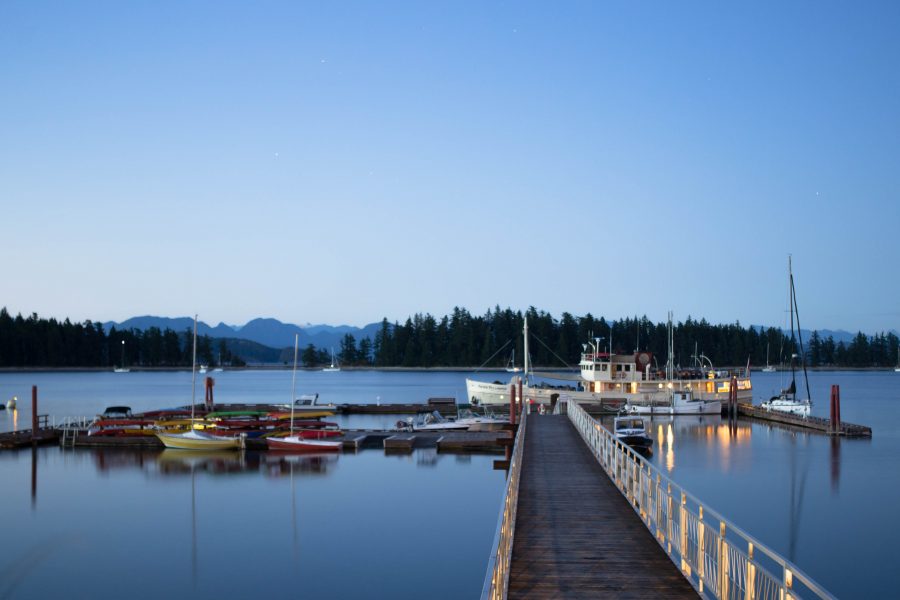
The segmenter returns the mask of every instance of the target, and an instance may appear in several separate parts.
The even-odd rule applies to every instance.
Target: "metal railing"
[[[520,420],[514,443],[514,448],[511,459],[506,487],[498,521],[481,596],[482,600],[503,600],[507,599],[511,555],[513,547],[519,487],[523,457],[528,408],[520,413]]]
[[[669,557],[701,595],[708,598],[735,600],[787,600],[810,597],[832,599],[832,595],[795,566],[720,515],[666,476],[628,446],[619,441],[575,402],[569,402],[564,410],[607,474],[629,502]]]

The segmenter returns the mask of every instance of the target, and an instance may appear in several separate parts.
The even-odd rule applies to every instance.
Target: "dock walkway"
[[[566,416],[545,416],[531,415],[525,445],[509,581],[509,598],[579,598],[583,597],[674,598],[697,598],[697,593],[667,556],[621,493],[610,480]]]

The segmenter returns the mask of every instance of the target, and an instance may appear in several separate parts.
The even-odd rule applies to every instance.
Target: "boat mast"
[[[195,414],[195,405],[196,371],[197,338],[197,314],[195,314],[194,322],[193,339],[192,364],[192,391],[191,414],[191,429],[193,429]]]
[[[527,314],[524,320],[524,328],[523,332],[524,340],[524,350],[523,373],[523,379],[526,384],[528,380],[529,366],[529,350],[528,333]]]
[[[293,437],[295,404],[296,402],[295,389],[296,373],[298,353],[298,346],[299,334],[295,333],[295,341],[293,365],[292,375],[291,398],[290,435]]]
[[[674,343],[673,339],[674,335],[673,332],[673,312],[668,310],[667,345],[667,355],[668,353],[666,368],[666,379],[667,383],[673,379],[673,365]]]

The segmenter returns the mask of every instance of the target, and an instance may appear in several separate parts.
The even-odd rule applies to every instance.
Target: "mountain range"
[[[273,348],[293,347],[295,333],[299,335],[299,342],[301,349],[311,343],[318,348],[339,347],[341,339],[348,333],[354,336],[357,343],[363,338],[367,337],[373,339],[381,324],[373,323],[360,328],[346,325],[335,326],[327,325],[311,325],[301,326],[282,322],[273,318],[256,318],[240,326],[233,326],[221,322],[213,327],[201,321],[198,324],[198,335],[207,335],[212,338],[224,338],[248,340]],[[143,331],[152,327],[156,327],[162,330],[169,329],[179,332],[193,329],[193,319],[189,317],[174,318],[151,316],[137,316],[118,323],[113,321],[102,323],[107,332],[113,327],[117,329],[135,329]]]
[[[341,340],[348,333],[353,335],[357,343],[363,338],[373,339],[380,327],[380,323],[373,323],[360,327],[344,325],[334,326],[322,324],[315,325],[309,324],[302,326],[285,322],[272,318],[255,318],[242,325],[229,325],[221,322],[213,327],[201,321],[198,325],[198,333],[213,338],[226,338],[252,341],[271,348],[279,348],[292,347],[294,340],[294,335],[298,333],[301,348],[311,344],[319,348],[338,348]],[[191,330],[193,326],[193,319],[189,317],[172,318],[153,316],[137,316],[118,323],[111,321],[103,324],[106,331],[114,326],[118,329],[135,329],[143,331],[152,327],[157,327],[163,330],[167,328],[177,331]],[[848,331],[823,329],[818,331],[821,338],[826,339],[830,336],[837,342],[850,343],[856,334]],[[812,332],[804,329],[802,333],[804,341],[808,340]],[[754,325],[759,330],[763,330],[764,326]]]

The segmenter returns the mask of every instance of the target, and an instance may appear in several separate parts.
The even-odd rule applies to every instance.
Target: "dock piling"
[[[510,386],[510,424],[515,425],[516,423],[516,387],[514,382]]]
[[[38,417],[37,402],[38,404],[37,385],[32,385],[32,413],[31,418],[32,422],[31,433],[31,440],[33,445],[36,445],[37,441],[38,423]]]
[[[840,386],[834,384],[831,386],[830,411],[832,432],[837,433],[841,431],[840,400]]]

